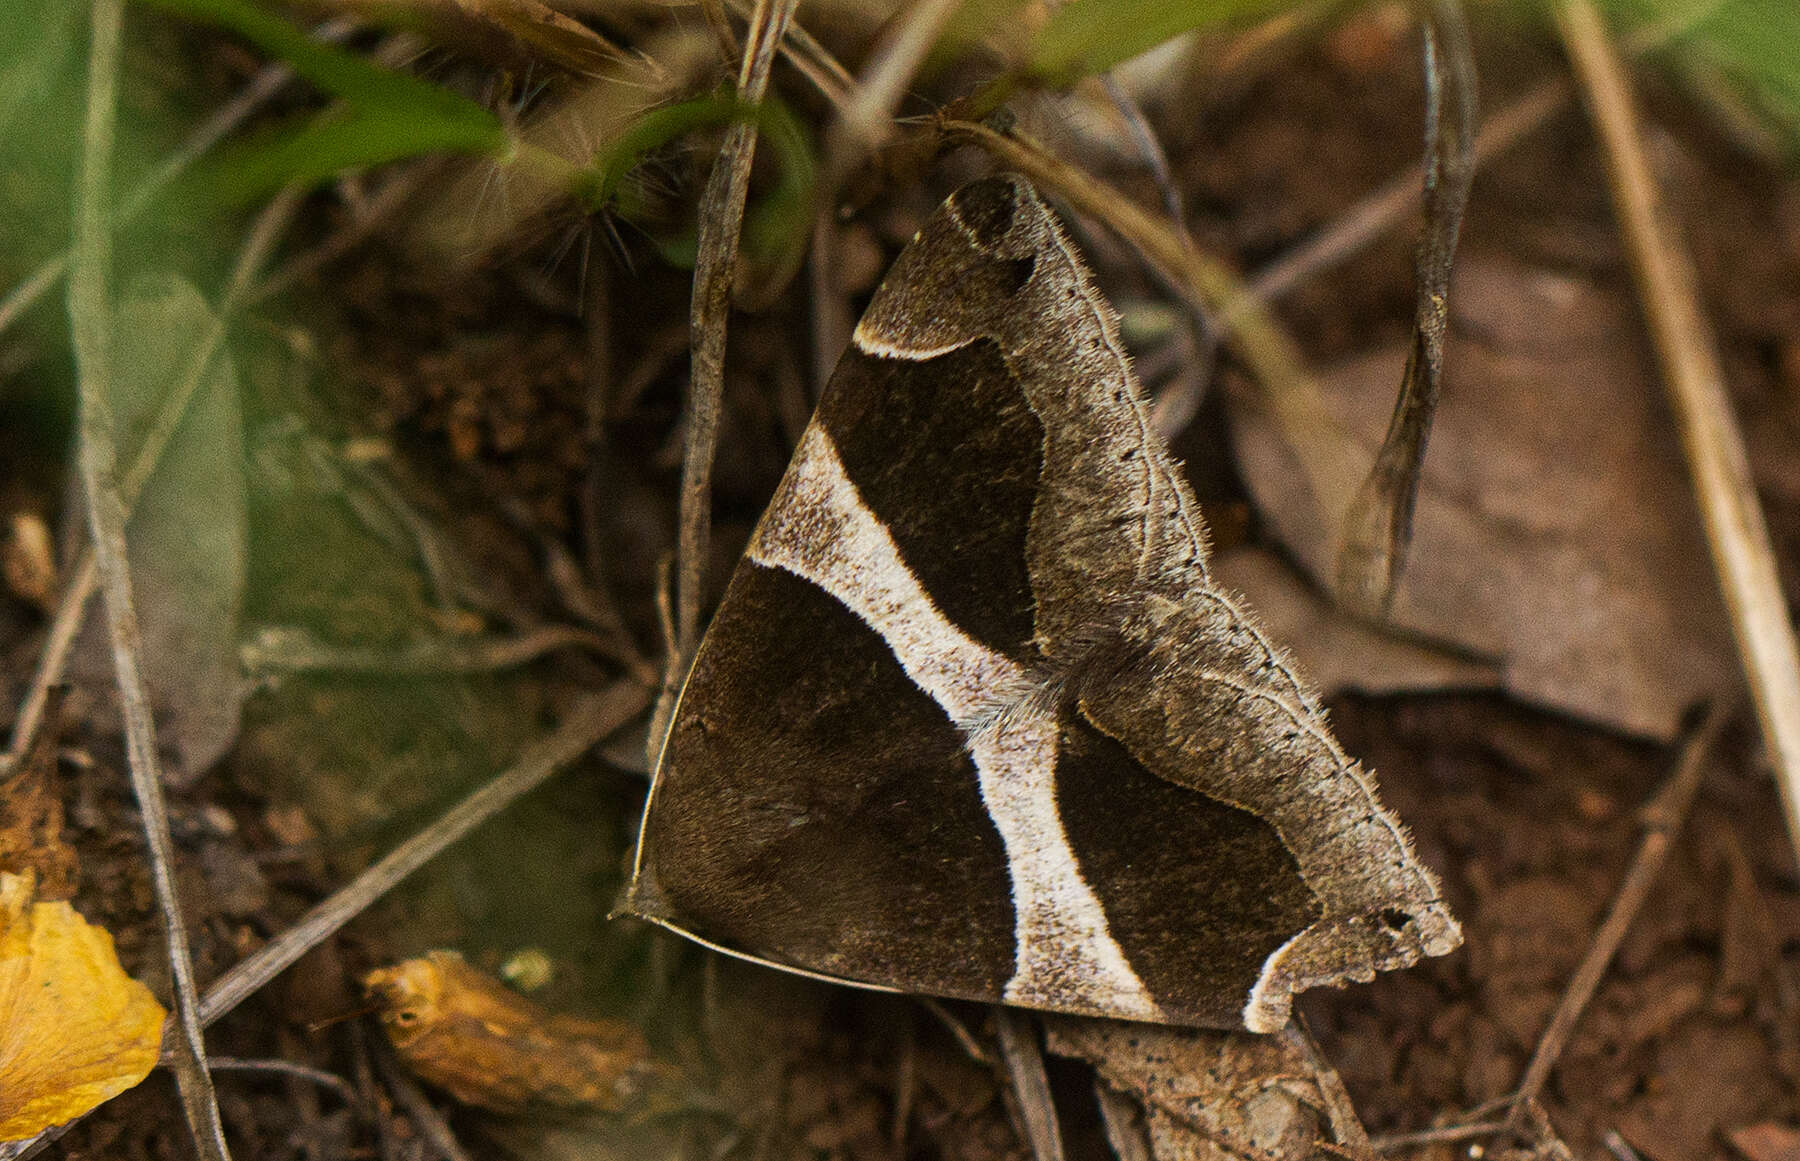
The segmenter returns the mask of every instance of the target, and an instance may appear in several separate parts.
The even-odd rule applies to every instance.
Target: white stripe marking
[[[971,639],[944,616],[905,564],[888,530],[863,501],[827,434],[816,424],[807,429],[790,470],[747,552],[753,561],[791,572],[817,585],[856,613],[885,640],[912,681],[932,697],[963,732],[979,777],[984,804],[1003,840],[1012,881],[1016,948],[1015,971],[1004,992],[1007,1001],[1096,1011],[1126,1018],[1160,1020],[1162,1013],[1110,933],[1102,906],[1081,874],[1056,808],[1054,779],[1058,734],[1054,712],[1031,708],[1028,675],[1014,662]]]

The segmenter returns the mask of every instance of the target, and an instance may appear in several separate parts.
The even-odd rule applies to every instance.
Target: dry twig
[[[1305,1056],[1312,1068],[1317,1089],[1326,1106],[1325,1111],[1338,1149],[1354,1158],[1371,1158],[1374,1152],[1367,1132],[1358,1115],[1340,1074],[1328,1060],[1303,1015],[1297,1011],[1281,1035],[1295,1045]]]
[[[491,672],[520,667],[564,648],[580,648],[628,666],[641,681],[653,675],[603,636],[574,626],[551,624],[527,629],[515,636],[454,637],[424,641],[398,648],[331,645],[302,627],[267,627],[239,647],[244,668],[252,674],[287,674],[328,672],[359,674],[408,674],[429,676]]]
[[[1094,1088],[1106,1139],[1118,1161],[1153,1161],[1153,1148],[1149,1139],[1142,1111],[1131,1099],[1116,1091],[1100,1075],[1094,1078]]]
[[[1001,1006],[994,1009],[1001,1051],[1015,1101],[1021,1134],[1031,1149],[1035,1161],[1065,1161],[1060,1127],[1043,1057],[1036,1015],[1019,1009]]]
[[[355,1105],[358,1096],[349,1082],[333,1073],[285,1059],[277,1058],[246,1058],[215,1056],[209,1057],[208,1065],[212,1072],[240,1072],[274,1074],[299,1079],[331,1092],[347,1105]]]
[[[1309,278],[1347,260],[1402,223],[1419,206],[1426,169],[1422,163],[1409,168],[1351,206],[1326,227],[1272,261],[1246,280],[1244,290],[1250,298],[1267,304],[1287,295]],[[1576,86],[1566,77],[1558,75],[1536,85],[1483,123],[1475,141],[1474,167],[1480,169],[1544,127],[1573,100]],[[1627,40],[1626,49],[1634,56],[1650,51],[1678,34],[1687,26],[1673,18],[1644,28]],[[1694,20],[1701,5],[1683,17]]]
[[[1784,807],[1791,840],[1800,848],[1800,654],[1767,528],[1725,382],[1715,339],[1700,305],[1695,273],[1651,171],[1629,83],[1593,0],[1563,0],[1556,8],[1559,25],[1606,155],[1615,205],[1689,464],[1710,547]]]
[[[421,1135],[444,1161],[472,1161],[441,1112],[429,1101],[423,1091],[400,1064],[390,1046],[378,1038],[373,1043],[372,1058],[383,1082],[406,1112]]]
[[[97,569],[104,595],[127,743],[128,768],[146,839],[152,881],[163,924],[175,1009],[174,1067],[188,1125],[203,1161],[225,1161],[230,1157],[205,1060],[204,1042],[197,1014],[197,987],[174,871],[174,857],[153,720],[142,672],[141,641],[126,553],[124,507],[119,492],[112,412],[113,369],[121,344],[111,325],[112,223],[109,202],[123,22],[122,0],[94,0],[81,166],[77,186],[74,236],[68,297],[78,374],[80,474]]]
[[[752,119],[742,116],[731,124],[701,202],[698,250],[690,315],[691,371],[685,409],[685,441],[679,509],[679,574],[677,584],[675,648],[668,657],[664,688],[650,732],[651,746],[659,745],[673,697],[697,640],[710,539],[711,485],[724,383],[724,356],[728,313],[758,129]],[[777,50],[799,0],[761,0],[753,17],[738,78],[738,99],[752,108],[763,100]]]
[[[1607,915],[1571,980],[1539,1042],[1515,1093],[1505,1127],[1512,1132],[1522,1128],[1530,1106],[1534,1104],[1575,1027],[1658,876],[1696,796],[1727,714],[1715,706],[1684,746],[1675,771],[1639,813],[1645,832]]]

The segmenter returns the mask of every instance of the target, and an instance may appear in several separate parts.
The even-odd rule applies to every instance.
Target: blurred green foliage
[[[282,127],[228,149],[203,171],[203,181],[231,201],[249,201],[292,183],[313,184],[350,170],[431,153],[499,156],[509,144],[498,117],[478,104],[431,82],[377,66],[352,52],[314,40],[287,21],[246,0],[144,0],[167,12],[227,27],[288,64],[300,76],[342,101],[342,106],[308,118],[300,127]]]
[[[1800,154],[1800,4],[1792,0],[1603,0],[1616,28],[1643,28],[1659,42],[1651,58],[1671,65],[1679,78],[1705,83],[1712,78],[1724,78],[1784,135],[1791,153]]]

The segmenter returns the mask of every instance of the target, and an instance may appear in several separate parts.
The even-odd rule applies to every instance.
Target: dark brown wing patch
[[[924,992],[990,999],[1000,995],[1014,967],[1010,877],[1000,837],[982,806],[976,773],[958,732],[939,707],[908,678],[884,641],[848,609],[807,580],[745,560],[738,569],[688,680],[646,828],[645,847],[655,860],[644,871],[676,925],[736,951],[818,972]]]
[[[1206,795],[1177,786],[1147,770],[1124,746],[1075,715],[1065,721],[1057,770],[1058,809],[1085,878],[1105,902],[1110,932],[1142,980],[1174,1022],[1235,1027],[1268,955],[1317,919],[1323,910],[1273,828],[1264,819]]]
[[[995,344],[985,339],[923,361],[883,358],[852,349],[843,358],[820,405],[819,417],[865,503],[886,525],[907,564],[945,615],[969,636],[998,651],[1017,657],[1033,639],[1035,606],[1027,560],[1028,533],[1043,462],[1044,431]]]

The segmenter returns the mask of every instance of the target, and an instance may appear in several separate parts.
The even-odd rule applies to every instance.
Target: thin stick
[[[893,1086],[893,1118],[890,1128],[889,1140],[896,1156],[905,1156],[908,1131],[911,1123],[917,1082],[918,1033],[916,1012],[909,1006],[904,1009],[900,1031],[901,1036]]]
[[[1506,1130],[1506,1122],[1496,1121],[1479,1121],[1467,1124],[1446,1126],[1406,1133],[1388,1135],[1371,1139],[1371,1145],[1378,1154],[1388,1154],[1401,1150],[1429,1144],[1453,1143],[1493,1135]]]
[[[1536,1048],[1516,1092],[1506,1125],[1512,1131],[1522,1127],[1525,1109],[1537,1099],[1568,1040],[1658,876],[1696,796],[1727,714],[1715,706],[1684,745],[1677,767],[1639,814],[1645,832],[1607,915],[1574,975]]]
[[[1038,1036],[1036,1017],[1029,1012],[1007,1007],[995,1007],[1001,1051],[1018,1109],[1021,1131],[1036,1161],[1064,1161],[1065,1156],[1060,1127]]]
[[[808,80],[831,105],[842,108],[855,85],[854,77],[834,56],[796,20],[790,22],[780,50],[784,59]],[[731,0],[734,10],[747,14],[753,11],[754,0]],[[728,57],[735,56],[735,49]]]
[[[208,1066],[214,1072],[246,1072],[272,1074],[304,1080],[315,1086],[329,1090],[347,1105],[355,1105],[358,1096],[349,1082],[333,1073],[285,1059],[273,1058],[264,1059],[215,1056],[209,1057]]]
[[[1615,205],[1640,290],[1640,297],[1678,424],[1713,557],[1781,796],[1791,840],[1800,849],[1800,654],[1765,521],[1727,389],[1715,339],[1701,307],[1694,269],[1661,197],[1647,157],[1629,83],[1592,0],[1565,0],[1556,6],[1559,25],[1606,154]]]
[[[399,1064],[391,1047],[377,1038],[371,1052],[373,1063],[387,1087],[407,1113],[421,1135],[444,1161],[472,1161],[442,1114],[427,1098],[425,1094]]]
[[[238,648],[241,662],[251,675],[317,673],[445,675],[492,672],[519,667],[564,648],[579,648],[628,666],[640,680],[655,675],[607,639],[589,630],[562,624],[547,624],[528,629],[513,637],[445,638],[394,648],[330,645],[302,627],[266,627]]]
[[[141,668],[141,641],[126,554],[123,507],[118,490],[111,400],[116,336],[112,329],[110,188],[123,17],[121,0],[93,0],[86,110],[68,298],[79,381],[80,471],[98,570],[102,582],[127,743],[128,766],[147,842],[151,876],[163,923],[175,1008],[175,1068],[184,1111],[197,1151],[205,1161],[225,1161],[230,1157],[205,1061],[204,1041],[197,1015],[197,986],[173,869],[174,851],[164,799],[154,725]]]
[[[126,197],[116,213],[116,224],[125,225],[136,219],[151,202],[198,159],[257,110],[293,78],[291,70],[284,64],[270,64],[259,70],[235,97],[218,109]],[[70,251],[65,251],[47,260],[0,301],[0,333],[4,332],[62,279],[69,269]],[[335,18],[318,26],[312,35],[321,42],[334,43],[345,39],[356,27],[354,22]]]
[[[1410,167],[1350,207],[1324,229],[1257,271],[1245,284],[1246,294],[1266,304],[1286,296],[1310,277],[1350,259],[1387,232],[1398,227],[1417,208],[1422,197],[1425,166],[1421,163]],[[1566,78],[1558,77],[1538,85],[1484,122],[1475,143],[1475,165],[1479,169],[1543,127],[1572,100],[1575,90]]]
[[[664,688],[650,737],[660,737],[674,694],[697,639],[710,542],[711,482],[724,384],[724,355],[731,286],[735,271],[757,133],[753,118],[740,118],[730,126],[701,203],[698,252],[690,314],[691,374],[685,409],[686,432],[679,514],[676,648],[668,656]],[[799,0],[761,0],[752,18],[738,80],[738,99],[754,107],[766,93],[773,60]]]
[[[1374,1151],[1367,1132],[1356,1111],[1341,1076],[1325,1055],[1303,1015],[1296,1011],[1281,1035],[1306,1058],[1313,1070],[1315,1085],[1325,1105],[1325,1111],[1338,1149],[1356,1158],[1371,1158]]]
[[[1344,262],[1399,225],[1419,206],[1425,169],[1421,164],[1412,166],[1353,205],[1320,232],[1275,259],[1247,280],[1244,290],[1255,299],[1267,304],[1283,297],[1312,276]],[[1484,122],[1476,139],[1475,164],[1479,169],[1547,125],[1574,97],[1575,87],[1567,77],[1557,76],[1538,84]],[[1709,10],[1703,5],[1644,28],[1629,38],[1625,48],[1635,56],[1649,51],[1687,30]]]
[[[1153,1154],[1142,1112],[1135,1102],[1111,1088],[1104,1079],[1097,1075],[1094,1079],[1094,1089],[1106,1139],[1118,1161],[1153,1161]]]
[[[588,751],[642,711],[649,698],[643,685],[622,681],[583,701],[555,731],[531,746],[513,766],[456,804],[435,822],[408,839],[310,911],[292,927],[234,967],[210,986],[199,1006],[200,1020],[209,1025],[216,1021],[442,851]]]

